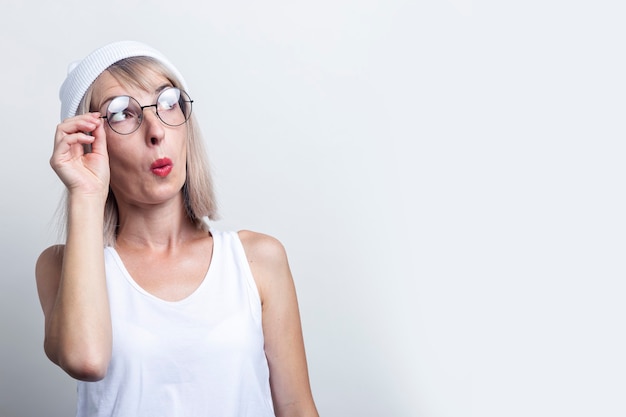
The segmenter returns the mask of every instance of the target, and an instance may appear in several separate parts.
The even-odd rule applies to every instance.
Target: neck
[[[140,248],[159,250],[172,250],[183,244],[189,240],[198,236],[199,230],[188,217],[185,210],[182,196],[166,203],[147,207],[143,206],[127,205],[118,206],[119,212],[119,227],[116,242],[116,246]]]

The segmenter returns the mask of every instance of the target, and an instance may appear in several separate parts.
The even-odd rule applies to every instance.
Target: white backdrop
[[[42,349],[43,321],[34,283],[34,261],[43,248],[55,241],[54,214],[62,189],[48,164],[59,107],[57,95],[68,64],[109,41],[135,38],[167,54],[186,77],[214,167],[222,218],[214,227],[225,229],[250,229],[274,235],[287,247],[298,290],[314,397],[323,417],[618,416],[626,415],[625,302],[624,112],[626,107],[623,8],[618,1],[521,3],[517,6],[471,4],[471,0],[200,1],[137,0],[34,2],[3,0],[0,9],[2,163],[0,321],[0,417],[58,417],[74,415],[75,383],[46,359]]]

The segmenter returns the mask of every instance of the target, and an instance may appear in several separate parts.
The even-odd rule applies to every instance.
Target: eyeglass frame
[[[106,115],[100,117],[101,119],[105,119],[109,127],[116,133],[122,135],[129,135],[137,131],[143,122],[144,118],[144,109],[151,107],[155,107],[155,113],[158,119],[164,124],[171,127],[181,126],[187,122],[191,116],[193,107],[192,103],[194,102],[186,91],[173,86],[164,89],[158,94],[156,103],[149,105],[142,106],[137,99],[129,95],[121,95],[113,97],[109,100],[107,100],[108,104],[107,106]],[[113,101],[120,97],[127,97],[132,100],[133,100],[138,104],[141,111],[141,116],[136,117],[139,121],[134,129],[127,133],[118,132],[110,123],[108,115],[108,106]],[[178,102],[189,103],[189,110],[188,115],[183,114],[185,117],[184,121],[175,125],[165,122],[159,114],[158,109],[158,99],[163,93],[170,89],[177,89],[181,93],[181,99],[183,94],[190,100],[182,100],[179,98]],[[103,105],[107,103],[103,103]]]

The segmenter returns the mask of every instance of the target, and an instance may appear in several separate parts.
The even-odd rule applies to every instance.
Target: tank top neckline
[[[141,294],[159,303],[172,306],[179,305],[183,305],[193,300],[198,293],[205,287],[210,280],[214,270],[218,268],[215,264],[219,258],[220,246],[218,243],[219,234],[212,230],[211,232],[212,240],[212,249],[210,262],[207,270],[200,284],[187,296],[179,300],[169,301],[155,295],[146,290],[134,280],[114,246],[107,246],[105,250],[109,251],[118,267],[129,284],[137,291]]]

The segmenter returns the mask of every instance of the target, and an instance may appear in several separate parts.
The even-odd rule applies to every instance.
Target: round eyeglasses
[[[106,120],[111,129],[117,133],[123,135],[127,135],[136,131],[140,126],[144,118],[143,113],[144,109],[154,106],[157,117],[165,124],[173,127],[182,125],[188,120],[191,114],[193,102],[185,91],[179,89],[174,87],[168,87],[161,92],[158,96],[155,104],[142,106],[133,97],[127,96],[118,96],[111,99],[107,107],[106,115],[100,117]]]

